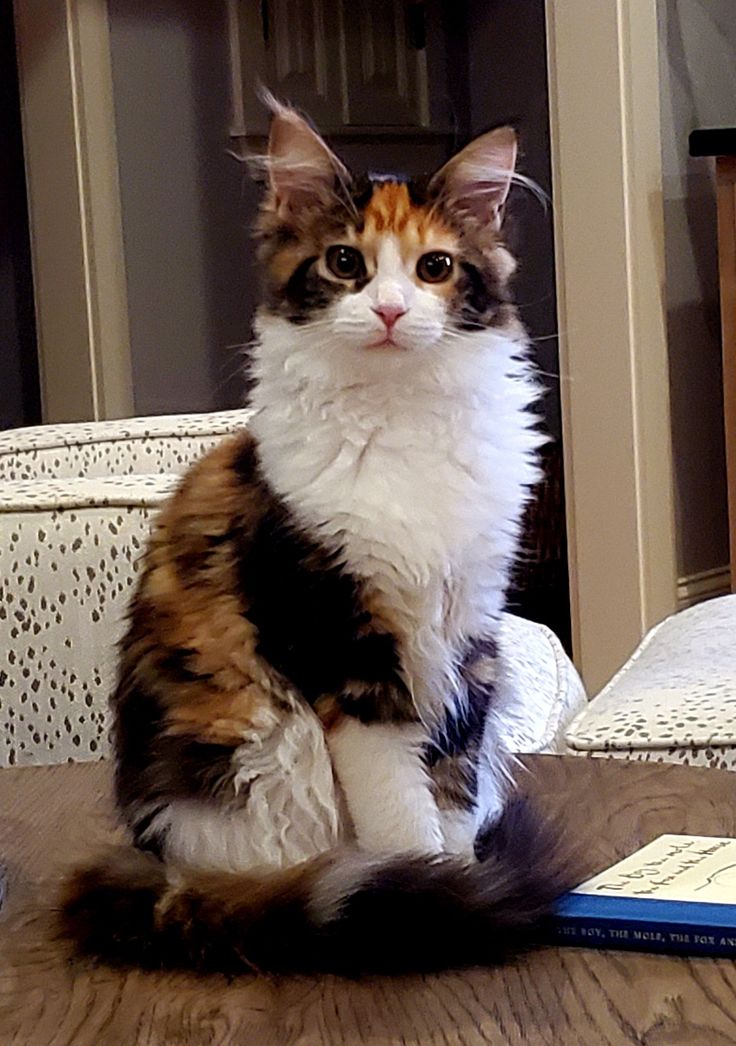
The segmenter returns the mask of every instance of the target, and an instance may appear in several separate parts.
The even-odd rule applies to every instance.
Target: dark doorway
[[[0,4],[0,429],[38,423],[41,419],[41,409],[36,340],[33,289],[18,77],[12,3]]]

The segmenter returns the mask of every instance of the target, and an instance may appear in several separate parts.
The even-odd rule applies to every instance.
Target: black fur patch
[[[458,281],[456,291],[457,326],[462,330],[470,331],[483,329],[497,324],[503,307],[509,301],[493,275],[485,272],[480,267],[463,260],[460,266],[462,274]]]
[[[420,176],[408,180],[407,184],[410,200],[415,206],[424,206],[430,202],[433,198],[433,194],[429,191],[430,176]]]
[[[355,178],[352,185],[351,196],[354,207],[361,213],[370,202],[374,189],[373,183],[367,174],[362,174]],[[357,227],[360,232],[363,227],[362,222],[360,222]]]
[[[115,736],[117,758],[115,784],[118,803],[125,810],[135,810],[143,804],[148,808],[151,803],[163,805],[175,798],[209,798],[222,794],[231,794],[233,747],[200,742],[190,737],[167,734],[164,713],[157,699],[139,688],[124,684],[113,697],[113,704],[116,709]]]
[[[258,457],[256,441],[250,438],[241,445],[233,461],[232,467],[241,482],[245,484],[257,483],[260,479],[260,463]]]
[[[176,683],[202,682],[212,679],[212,675],[207,673],[200,673],[190,668],[190,663],[196,655],[196,651],[190,649],[177,648],[168,651],[164,657],[159,663],[160,669],[168,678]]]
[[[271,504],[253,535],[246,535],[237,548],[239,585],[247,615],[258,630],[257,650],[264,659],[294,684],[311,704],[324,695],[340,695],[351,682],[367,685],[359,702],[345,696],[344,710],[366,721],[402,716],[406,701],[398,708],[392,707],[394,696],[404,697],[405,689],[399,678],[399,660],[393,636],[370,631],[370,615],[364,610],[358,583],[339,566],[338,555],[323,549],[295,527],[284,505],[271,495]]]
[[[400,675],[400,663],[394,636],[371,628],[371,616],[364,609],[360,584],[341,567],[339,551],[329,551],[298,529],[284,503],[274,494],[262,476],[255,444],[246,446],[233,464],[242,482],[256,485],[267,508],[253,533],[242,532],[235,536],[239,586],[246,614],[258,630],[258,653],[295,685],[311,704],[324,695],[335,695],[346,713],[366,721],[414,718],[414,710]]]
[[[445,808],[472,809],[477,797],[477,763],[488,711],[494,692],[492,685],[480,681],[474,674],[474,667],[480,658],[495,658],[497,647],[492,637],[470,643],[461,669],[466,687],[465,701],[458,701],[453,709],[447,711],[443,722],[424,752],[424,759],[429,769],[438,803]]]
[[[327,307],[330,303],[341,291],[338,286],[320,276],[316,267],[317,257],[311,257],[306,259],[296,268],[283,291],[284,299],[281,310],[289,321],[297,325],[307,324],[320,311]]]
[[[150,854],[160,860],[164,860],[165,842],[165,833],[161,831],[151,832],[151,827],[154,820],[165,808],[167,804],[161,803],[142,817],[137,818],[131,826],[135,846],[140,850]]]
[[[403,722],[416,721],[417,714],[409,693],[402,681],[398,678],[398,674],[394,672],[394,677],[388,681],[360,682],[353,681],[338,692],[337,698],[339,707],[347,714],[353,716],[366,724],[378,721],[383,722]]]
[[[458,708],[446,712],[443,725],[427,749],[425,758],[428,765],[433,766],[442,758],[453,757],[467,752],[479,743],[483,733],[491,692],[488,687],[469,682],[464,707],[458,702]]]

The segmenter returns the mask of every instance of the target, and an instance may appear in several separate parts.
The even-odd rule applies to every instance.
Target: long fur
[[[63,927],[81,952],[114,963],[216,970],[395,972],[494,962],[533,937],[537,923],[569,880],[558,839],[517,801],[503,811],[510,785],[507,755],[496,741],[493,680],[478,669],[479,659],[495,660],[498,623],[524,505],[538,476],[536,452],[542,440],[531,407],[539,391],[507,284],[515,265],[501,238],[501,219],[516,152],[514,132],[503,128],[473,142],[427,182],[355,179],[297,113],[273,103],[267,189],[256,230],[265,294],[257,316],[250,429],[195,465],[157,521],[132,608],[113,705],[116,714],[117,800],[139,846],[157,853],[163,864],[137,853],[121,854],[77,873],[67,886],[61,909]],[[423,265],[432,254],[445,255],[447,279],[435,280]],[[333,251],[359,254],[350,277],[335,269]]]
[[[453,685],[457,653],[467,636],[493,634],[502,606],[523,507],[539,475],[535,454],[543,439],[529,410],[539,391],[527,362],[525,340],[489,330],[454,335],[425,352],[420,369],[410,353],[387,360],[346,354],[338,333],[304,329],[296,345],[287,322],[263,317],[255,364],[254,416],[251,423],[270,481],[302,522],[328,545],[341,546],[350,570],[369,581],[393,610],[408,641],[403,663],[423,715],[436,713],[438,693],[453,701],[458,688]],[[443,607],[443,590],[452,589],[452,602]]]
[[[74,940],[79,952],[113,965],[162,969],[185,968],[201,972],[246,973],[332,972],[352,976],[369,973],[394,974],[493,964],[535,941],[550,904],[571,881],[568,851],[552,829],[536,818],[524,801],[511,802],[500,821],[480,843],[481,862],[467,863],[448,857],[409,856],[380,858],[354,850],[339,850],[287,870],[265,874],[196,873],[169,869],[148,856],[125,849],[113,853],[108,861],[79,870],[65,888],[61,914],[63,933]]]

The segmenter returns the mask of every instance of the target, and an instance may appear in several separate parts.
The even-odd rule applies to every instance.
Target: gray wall
[[[258,293],[248,231],[254,216],[257,192],[242,166],[227,155],[230,94],[226,4],[193,0],[109,0],[112,63],[136,412],[142,414],[215,409],[240,403],[243,393],[241,354],[233,347],[248,340],[253,309]],[[447,152],[443,144],[382,142],[335,144],[343,156],[358,169],[377,168],[413,171],[432,170],[444,161]]]
[[[672,427],[675,468],[679,575],[684,576],[728,564],[728,547],[723,426],[715,197],[711,161],[688,157],[688,133],[697,126],[736,125],[736,3],[732,0],[659,0],[661,106],[666,249],[666,292],[671,370]]]
[[[241,165],[228,156],[229,76],[225,3],[184,0],[108,0],[132,349],[135,410],[142,414],[214,409],[238,403],[242,393],[239,355],[233,346],[247,339],[253,292],[247,273],[248,247],[246,224],[252,211],[251,187]]]

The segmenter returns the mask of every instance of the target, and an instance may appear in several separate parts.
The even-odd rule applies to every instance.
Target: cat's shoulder
[[[240,483],[248,484],[257,480],[259,474],[258,451],[257,440],[250,430],[244,428],[230,435],[226,436],[213,447],[206,451],[189,469],[183,478],[182,487],[222,482],[226,484],[235,479]]]
[[[259,462],[257,440],[247,429],[226,438],[204,454],[183,476],[178,487],[161,512],[158,524],[166,529],[197,526],[197,521],[231,518],[258,514],[263,497],[263,484]]]

